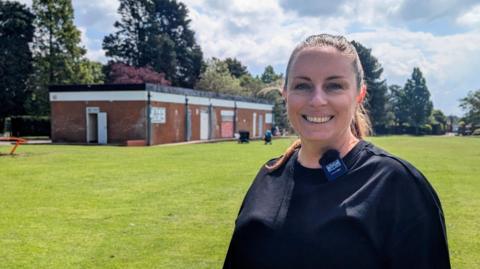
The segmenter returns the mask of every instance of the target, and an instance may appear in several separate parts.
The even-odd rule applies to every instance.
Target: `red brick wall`
[[[86,143],[86,114],[84,102],[51,102],[51,138],[53,142],[69,142]]]
[[[147,125],[146,114],[146,102],[142,101],[115,101],[111,102],[103,101],[87,101],[63,102],[51,102],[52,128],[52,142],[67,142],[86,143],[86,107],[99,107],[100,112],[107,112],[108,143],[120,143],[124,144],[128,140],[146,140]],[[152,102],[152,107],[164,107],[166,110],[166,123],[152,123],[152,144],[158,144],[180,142],[185,141],[185,105],[181,104],[158,102]],[[253,112],[257,112],[257,138],[264,135],[259,133],[258,122],[259,115],[263,115],[263,134],[268,128],[272,128],[271,124],[265,124],[265,114],[268,112],[261,110],[255,110],[238,108],[237,113],[236,132],[243,130],[249,131],[252,137],[253,133],[252,123],[253,117]],[[191,112],[191,140],[200,140],[200,113],[203,109],[208,110],[208,106],[194,105],[188,105]],[[221,110],[228,110],[233,111],[233,108],[219,107],[214,107],[214,111],[216,118],[216,122],[213,127],[213,138],[221,138]]]
[[[86,107],[98,107],[100,112],[107,112],[107,134],[108,143],[124,143],[128,140],[141,140],[146,139],[146,102],[142,101],[75,101],[65,102],[60,101],[56,102],[51,102],[52,128],[52,142],[71,142],[86,143]]]
[[[272,124],[266,124],[265,121],[265,115],[270,112],[267,112],[263,110],[241,109],[237,109],[237,132],[240,131],[249,131],[250,133],[250,137],[253,137],[253,113],[257,113],[256,120],[256,137],[262,137],[267,129],[270,129],[272,126]],[[261,135],[259,132],[259,115],[262,115],[263,119],[263,132]]]
[[[164,107],[166,111],[166,123],[152,123],[152,144],[159,144],[179,142],[185,141],[185,105],[183,104],[170,103],[160,102],[152,102],[152,107]]]
[[[208,110],[208,106],[194,105],[189,105],[189,109],[191,109],[192,133],[191,140],[200,140],[200,113],[202,109]]]

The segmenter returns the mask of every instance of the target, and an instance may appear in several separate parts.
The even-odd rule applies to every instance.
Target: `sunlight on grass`
[[[292,140],[274,140],[273,146],[265,146],[259,142],[241,145],[233,142],[162,147],[137,148],[98,146],[23,145],[16,156],[0,156],[0,268],[220,268],[229,242],[235,218],[244,195],[259,167],[270,158],[280,155]],[[446,217],[453,268],[480,268],[480,185],[478,178],[480,171],[480,139],[455,137],[420,137],[396,136],[369,139],[379,146],[410,161],[426,175],[441,197]],[[0,152],[5,152],[9,147],[0,145]]]

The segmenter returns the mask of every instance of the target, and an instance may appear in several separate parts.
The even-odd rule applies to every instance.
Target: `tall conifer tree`
[[[203,61],[203,55],[199,45],[195,42],[194,33],[190,28],[190,22],[187,7],[182,3],[172,0],[120,0],[120,6],[118,11],[122,18],[113,25],[119,30],[109,35],[104,38],[103,45],[107,55],[115,60],[137,67],[152,66],[156,71],[165,73],[174,86],[193,87],[201,72]]]
[[[408,79],[404,87],[405,96],[408,100],[410,117],[409,118],[409,122],[411,126],[415,127],[416,133],[417,135],[421,125],[426,124],[432,112],[433,104],[430,99],[430,93],[426,84],[426,81],[421,71],[418,67],[414,67],[413,71],[410,79]]]
[[[74,13],[71,0],[32,0],[32,8],[36,17],[34,23],[36,29],[33,46],[35,74],[32,81],[34,86],[32,99],[30,101],[29,107],[30,113],[39,114],[47,114],[49,110],[48,89],[48,85],[57,84],[82,83],[85,76],[84,72],[89,72],[88,68],[82,68],[82,64],[86,51],[80,44],[81,40],[81,34],[74,24]]]
[[[376,57],[371,54],[371,49],[365,47],[358,42],[352,40],[352,44],[355,46],[364,70],[364,77],[367,88],[366,108],[367,108],[374,130],[375,131],[379,131],[385,128],[386,122],[386,117],[387,87],[386,81],[381,79],[381,76],[383,72],[383,68]]]
[[[28,8],[24,5],[16,2],[0,1],[0,104],[0,119],[7,116],[24,114],[24,104],[27,97],[27,86],[28,78],[32,71],[32,55],[28,44],[32,42],[34,29],[32,24],[34,17]],[[0,132],[2,131],[3,125],[0,125]]]

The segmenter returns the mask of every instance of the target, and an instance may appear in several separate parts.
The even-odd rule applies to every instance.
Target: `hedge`
[[[33,136],[50,136],[50,117],[46,116],[12,116],[11,119],[11,135],[16,137]]]

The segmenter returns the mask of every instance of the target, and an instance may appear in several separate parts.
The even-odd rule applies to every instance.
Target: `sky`
[[[395,84],[403,86],[415,67],[419,67],[425,76],[435,109],[440,109],[446,114],[462,115],[463,111],[458,107],[459,99],[465,97],[469,91],[480,89],[480,0],[341,0],[333,1],[301,0],[183,0],[188,8],[191,21],[191,28],[195,31],[197,43],[201,46],[205,59],[212,57],[222,58],[235,57],[243,63],[253,75],[261,74],[267,65],[272,65],[277,73],[283,73],[290,54],[294,47],[309,35],[324,33],[342,35],[372,49],[372,53],[379,61],[384,69],[383,77],[389,85]],[[82,33],[82,43],[88,49],[87,58],[105,63],[108,59],[102,49],[102,41],[105,36],[116,31],[113,25],[120,18],[117,12],[119,0],[73,0],[75,15],[75,23]],[[18,1],[31,6],[31,0],[20,0]]]

